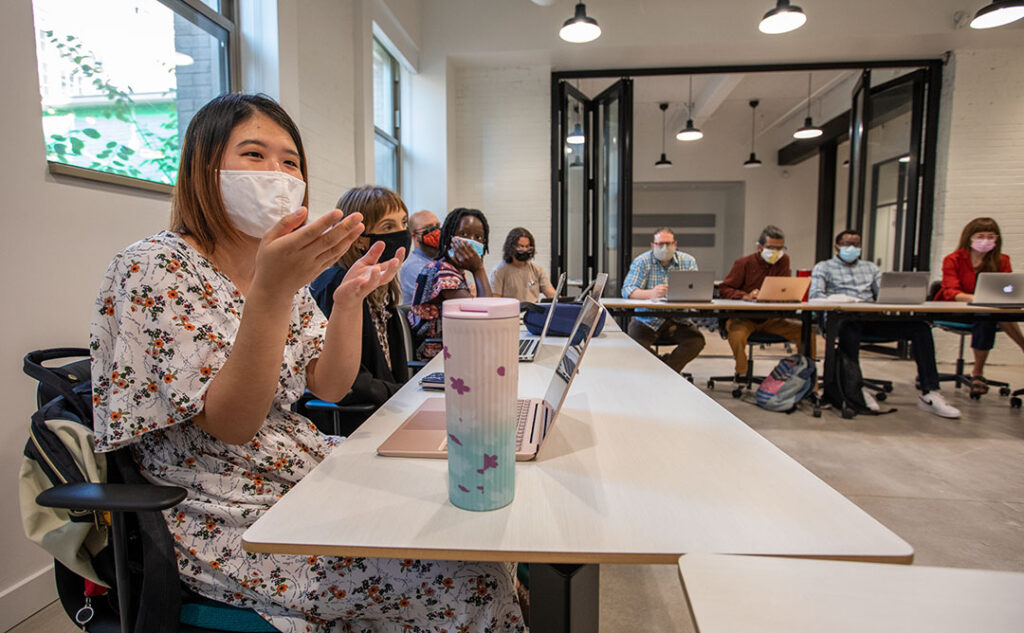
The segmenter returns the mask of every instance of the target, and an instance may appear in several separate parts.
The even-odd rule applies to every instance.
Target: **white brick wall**
[[[449,209],[459,207],[479,208],[487,217],[490,227],[490,253],[484,260],[490,272],[500,261],[502,244],[509,230],[517,226],[526,227],[534,235],[537,245],[537,263],[548,269],[551,251],[549,170],[550,98],[550,67],[546,65],[502,67],[459,67],[454,74],[454,150],[451,194],[448,201]]]
[[[1024,121],[1024,60],[1019,49],[957,50],[946,70],[937,167],[935,218],[932,265],[933,275],[937,278],[941,273],[941,258],[956,248],[963,225],[978,216],[994,217],[1000,225],[1004,241],[1003,252],[1009,255],[1015,270],[1024,272]],[[1008,338],[1000,335],[990,360],[994,364],[1022,364],[1024,356]],[[936,334],[940,360],[952,360],[955,354],[954,337]]]

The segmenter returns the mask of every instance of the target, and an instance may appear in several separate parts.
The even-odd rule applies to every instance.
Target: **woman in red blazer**
[[[1001,253],[1002,239],[998,224],[993,218],[981,217],[970,221],[963,229],[957,250],[944,257],[942,268],[943,274],[941,288],[935,299],[939,300],[968,302],[973,300],[977,274],[981,272],[1011,272],[1009,256]],[[975,323],[972,329],[971,347],[974,355],[971,394],[983,394],[989,390],[983,375],[983,368],[990,351],[993,347],[997,328],[1002,329],[1024,352],[1024,336],[1016,322],[998,323],[988,321]]]

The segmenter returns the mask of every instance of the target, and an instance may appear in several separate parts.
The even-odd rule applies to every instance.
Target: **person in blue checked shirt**
[[[650,250],[637,257],[632,263],[622,286],[622,297],[629,299],[657,299],[667,295],[668,272],[672,270],[697,271],[697,262],[691,255],[677,251],[677,242],[673,231],[666,227],[658,230],[654,235]],[[704,336],[688,320],[674,317],[668,318],[649,316],[635,316],[628,325],[628,334],[639,343],[653,353],[653,343],[658,340],[670,340],[677,345],[672,352],[660,356],[661,360],[679,373],[687,363],[696,358],[705,345]]]
[[[921,391],[917,405],[919,409],[946,418],[960,418],[960,411],[947,403],[940,393],[934,345],[931,329],[926,322],[918,320],[863,321],[850,319],[841,322],[838,333],[838,346],[842,353],[858,363],[861,338],[866,334],[910,340],[912,352],[918,369],[918,380]],[[835,257],[816,264],[812,272],[812,279],[808,299],[826,299],[834,295],[842,295],[862,301],[874,301],[877,297],[881,273],[875,264],[861,259],[861,232],[846,228],[835,237]],[[880,406],[868,390],[863,390],[864,399],[870,409],[878,411]]]

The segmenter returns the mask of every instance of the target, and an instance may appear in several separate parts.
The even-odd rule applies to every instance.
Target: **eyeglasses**
[[[860,241],[842,241],[837,244],[841,247],[847,247],[852,246],[859,247],[860,245]]]
[[[762,245],[764,249],[771,250],[783,251],[784,252],[788,250],[788,247],[784,246],[774,246]]]
[[[654,246],[659,247],[664,247],[673,245],[676,241],[668,241],[666,242],[653,242]]]

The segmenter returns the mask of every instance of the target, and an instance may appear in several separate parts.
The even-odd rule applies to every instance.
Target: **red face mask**
[[[439,246],[441,232],[439,228],[431,231],[422,235],[422,239],[423,243],[431,247],[435,248]]]

